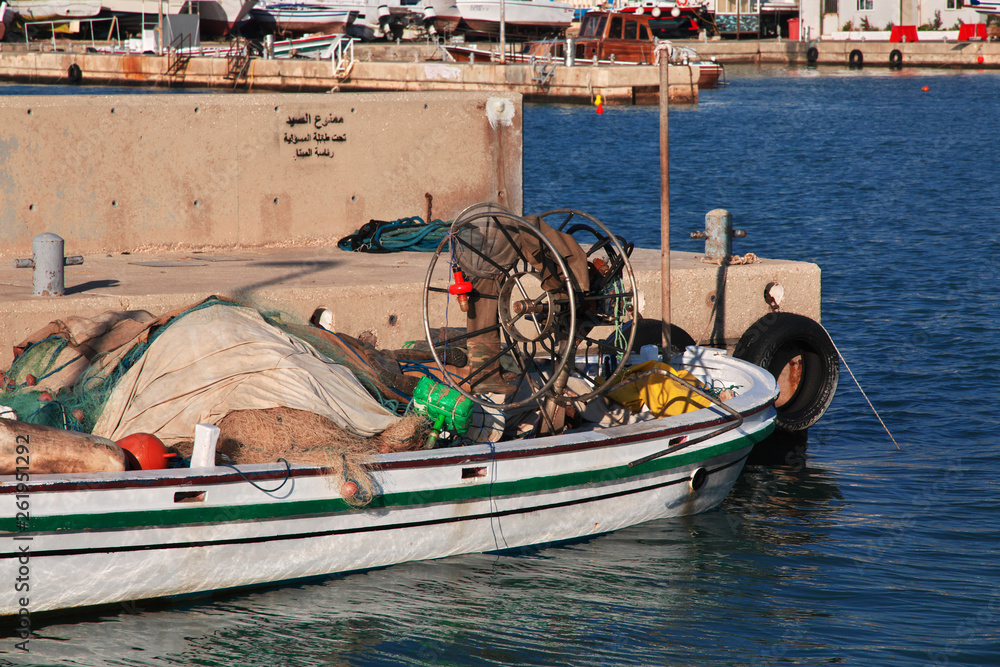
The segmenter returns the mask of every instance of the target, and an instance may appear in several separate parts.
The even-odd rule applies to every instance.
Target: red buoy
[[[176,453],[168,452],[160,439],[153,435],[144,433],[135,433],[127,436],[116,442],[125,452],[132,469],[141,469],[146,470],[167,468],[167,459],[176,456]]]
[[[925,92],[929,91],[929,86],[926,86],[926,85],[922,87],[922,91]]]
[[[984,57],[985,56],[979,55],[977,59],[977,61],[979,64],[983,64],[985,60]]]
[[[356,482],[349,480],[342,485],[340,490],[342,497],[346,499],[354,497],[358,492],[359,488]]]
[[[449,294],[457,296],[458,303],[462,312],[467,312],[469,307],[469,295],[473,289],[472,284],[465,279],[460,269],[456,267],[453,270],[453,284],[449,286],[448,290]]]

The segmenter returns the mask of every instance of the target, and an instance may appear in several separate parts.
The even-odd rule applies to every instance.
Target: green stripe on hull
[[[296,519],[358,511],[341,498],[326,499],[245,505],[186,507],[162,510],[114,512],[96,514],[31,517],[28,531],[19,531],[14,518],[0,519],[0,531],[25,533],[168,527],[180,525],[192,525],[275,519]],[[729,453],[760,442],[770,434],[774,427],[772,422],[756,433],[694,452],[681,452],[631,468],[627,465],[505,482],[488,483],[423,491],[394,493],[377,496],[363,509],[388,509],[531,494],[559,489],[569,489],[596,483],[612,482],[688,465]],[[67,497],[77,492],[67,491]]]

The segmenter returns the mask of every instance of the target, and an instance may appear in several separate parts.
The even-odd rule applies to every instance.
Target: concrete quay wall
[[[346,76],[336,76],[330,60],[291,59],[271,60],[256,58],[251,61],[245,76],[237,80],[229,79],[229,61],[225,58],[195,57],[179,68],[171,68],[171,56],[96,54],[92,53],[0,51],[0,80],[30,83],[70,83],[70,66],[79,67],[83,83],[97,85],[143,85],[165,87],[208,87],[292,92],[427,91],[500,91],[516,93],[533,100],[565,101],[589,104],[599,93],[608,104],[647,104],[656,102],[659,88],[658,68],[648,66],[557,66],[550,77],[543,81],[538,70],[530,64],[458,63],[412,59],[434,56],[425,45],[398,46],[391,54],[402,59],[397,62],[359,59]],[[690,66],[671,67],[669,96],[673,103],[695,103],[698,99],[698,70]]]
[[[517,93],[393,93],[224,95],[0,96],[0,257],[31,257],[33,237],[48,231],[64,238],[66,255],[129,251],[149,247],[217,247],[330,244],[371,221],[426,215],[430,202],[433,218],[450,219],[476,201],[501,201],[518,213],[522,205],[522,108]],[[498,103],[505,107],[503,122],[490,123]]]
[[[959,42],[936,41],[903,43],[898,42],[849,40],[845,41],[797,41],[755,40],[681,41],[677,44],[691,47],[703,58],[714,58],[722,64],[808,64],[808,51],[811,46],[818,50],[817,65],[848,66],[851,52],[857,50],[862,52],[864,66],[888,67],[890,52],[898,49],[903,56],[902,65],[906,67],[926,67],[983,69],[1000,68],[1000,42],[967,41]]]

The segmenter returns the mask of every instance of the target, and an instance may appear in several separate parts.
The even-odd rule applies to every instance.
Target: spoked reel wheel
[[[423,322],[433,358],[446,383],[480,405],[504,409],[520,407],[557,393],[555,386],[574,356],[577,309],[574,287],[565,261],[549,239],[526,220],[497,206],[477,205],[460,214],[432,257],[425,280],[423,299]],[[449,291],[458,269],[474,287],[469,303],[467,331],[461,332],[448,328],[449,324],[466,325],[466,314],[459,310],[456,296]],[[444,365],[452,347],[467,347],[469,363],[463,368]],[[504,392],[516,400],[499,404],[483,395],[497,392],[497,383],[512,390]]]
[[[576,355],[571,361],[573,373],[585,379],[592,388],[590,392],[566,399],[585,402],[612,388],[625,370],[625,363],[634,346],[637,328],[638,288],[629,259],[633,246],[616,236],[594,216],[572,208],[561,208],[544,212],[538,216],[555,230],[572,235],[586,253],[590,270],[590,289],[578,299]],[[597,375],[604,379],[599,385]]]

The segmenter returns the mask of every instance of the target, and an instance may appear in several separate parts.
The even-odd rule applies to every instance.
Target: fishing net
[[[0,405],[12,408],[21,421],[84,432],[92,432],[118,382],[143,358],[152,343],[189,314],[215,306],[246,308],[246,304],[213,297],[195,305],[145,322],[138,333],[113,349],[102,349],[99,339],[88,347],[70,336],[33,336],[2,379]],[[352,433],[322,415],[281,407],[268,410],[236,410],[222,419],[223,439],[219,449],[239,463],[271,462],[283,457],[294,463],[314,464],[351,473],[361,460],[376,453],[409,449],[422,444],[423,418],[413,416],[395,420],[387,430],[371,438]],[[403,416],[410,397],[384,381],[402,372],[392,357],[354,339],[305,325],[278,310],[258,311],[267,323],[309,344],[324,357],[350,369],[373,398],[394,413]],[[182,443],[178,448],[184,456],[190,456],[190,443]],[[364,476],[357,472],[355,481],[364,488]]]
[[[220,431],[216,452],[235,464],[270,463],[282,458],[301,464],[321,466],[327,470],[334,488],[339,489],[349,480],[357,484],[358,493],[344,496],[348,502],[360,506],[368,503],[377,490],[375,481],[363,463],[375,454],[416,449],[425,441],[426,420],[415,415],[406,416],[377,436],[368,438],[352,433],[325,417],[314,413],[286,408],[232,411],[218,424]],[[182,456],[189,457],[194,443],[188,441],[176,445]]]
[[[409,251],[433,252],[448,233],[451,224],[440,220],[425,222],[418,216],[390,221],[372,220],[353,233],[341,239],[338,243],[338,248],[347,251],[378,253]]]

